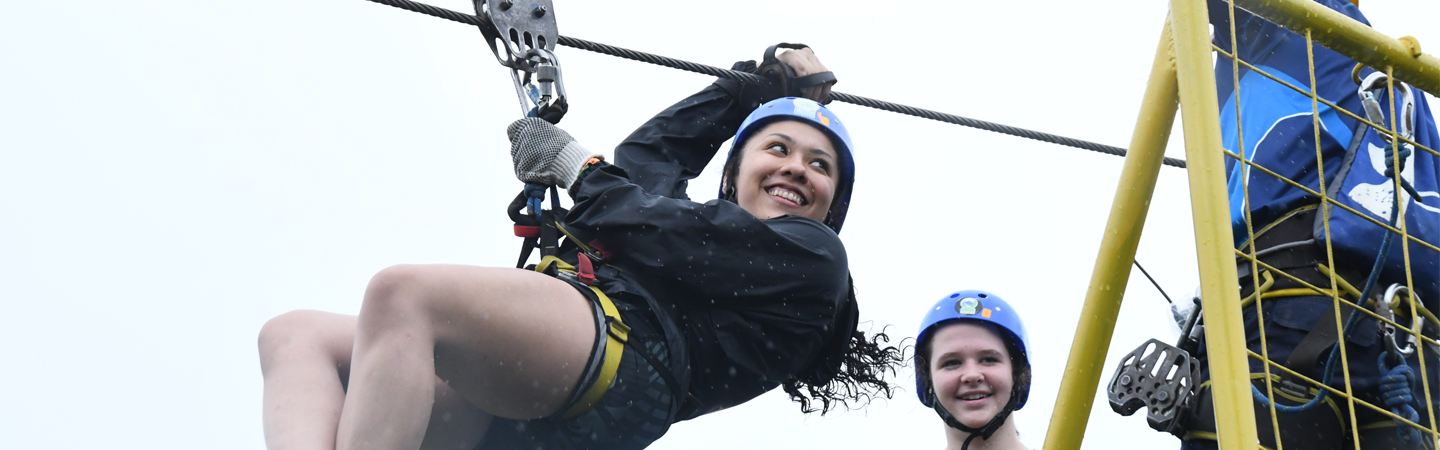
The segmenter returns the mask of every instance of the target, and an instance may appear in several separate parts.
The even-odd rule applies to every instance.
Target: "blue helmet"
[[[916,340],[916,348],[922,348],[926,343],[926,339],[944,323],[959,320],[972,320],[992,323],[1002,330],[1001,338],[1019,349],[1019,355],[1011,356],[1026,367],[1030,365],[1028,338],[1018,312],[996,294],[978,290],[962,290],[951,294],[940,300],[928,311],[922,322]],[[920,361],[916,359],[916,392],[923,404],[928,407],[935,407],[926,395],[927,389],[921,375],[929,368],[919,367]],[[1029,393],[1029,385],[1022,386],[1016,385],[1017,391],[1013,393],[1016,411],[1025,405]]]
[[[797,97],[786,97],[767,102],[755,110],[744,120],[732,142],[732,146],[727,156],[727,167],[741,144],[754,133],[770,123],[782,120],[796,120],[807,123],[824,132],[830,139],[836,148],[841,169],[841,177],[838,181],[835,199],[832,203],[829,218],[827,224],[838,234],[848,210],[854,179],[854,147],[845,126],[833,112],[819,103],[809,99]],[[723,185],[719,194],[721,199],[726,199]]]

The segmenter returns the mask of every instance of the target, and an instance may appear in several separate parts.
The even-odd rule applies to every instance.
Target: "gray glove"
[[[539,118],[525,118],[512,123],[506,131],[511,143],[511,153],[517,178],[524,182],[547,186],[556,186],[567,189],[573,184],[582,168],[591,157],[604,158],[601,154],[587,150],[563,130]]]

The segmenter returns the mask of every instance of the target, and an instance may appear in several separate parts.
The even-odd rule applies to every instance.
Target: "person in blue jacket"
[[[859,314],[840,237],[855,175],[854,150],[844,122],[821,103],[804,97],[764,98],[759,90],[722,82],[679,102],[640,127],[616,149],[617,164],[610,164],[556,127],[539,119],[521,119],[508,128],[517,177],[525,182],[566,188],[575,204],[557,225],[567,235],[558,260],[542,260],[542,272],[515,269],[432,265],[387,267],[370,280],[358,318],[300,310],[270,320],[260,334],[267,446],[273,449],[448,448],[640,449],[662,436],[671,424],[734,406],[780,386],[808,412],[892,392],[882,375],[901,363],[899,350],[856,330]],[[732,135],[720,200],[690,202],[684,187]],[[826,72],[808,48],[779,56],[797,78]],[[789,93],[826,98],[829,87],[799,83]]]
[[[1232,60],[1222,55],[1215,66],[1224,148],[1383,223],[1399,226],[1403,219],[1409,235],[1432,244],[1440,243],[1440,159],[1407,143],[1392,144],[1389,135],[1322,103],[1312,112],[1312,99],[1241,64],[1237,83]],[[1405,324],[1416,323],[1402,292],[1407,279],[1400,237],[1345,209],[1330,206],[1323,212],[1321,198],[1232,158],[1227,158],[1231,220],[1238,250],[1257,253],[1259,260],[1317,287],[1330,288],[1330,271],[1341,280],[1344,297]],[[1378,320],[1343,305],[1344,329],[1336,329],[1332,298],[1305,290],[1300,283],[1263,267],[1256,271],[1248,259],[1237,258],[1242,299],[1254,296],[1258,284],[1264,308],[1263,325],[1252,301],[1243,310],[1249,350],[1261,353],[1259,330],[1263,327],[1271,361],[1344,392],[1345,384],[1336,342],[1344,333],[1351,389],[1357,398],[1428,427],[1435,398],[1426,403],[1420,381],[1419,357],[1424,354],[1433,386],[1440,362],[1432,345],[1406,344],[1404,330],[1388,338]],[[1433,448],[1435,439],[1368,407],[1356,404],[1357,430],[1350,430],[1349,409],[1341,397],[1325,394],[1316,386],[1271,367],[1272,383],[1283,445],[1296,448],[1348,448],[1357,432],[1363,448]],[[1313,46],[1316,94],[1343,109],[1389,128],[1392,118],[1401,123],[1400,133],[1433,150],[1440,141],[1424,95],[1396,80],[1397,116],[1392,117],[1384,75],[1317,44]],[[1311,86],[1305,37],[1235,7],[1232,40],[1229,2],[1210,0],[1209,7],[1215,45],[1275,77],[1301,88]],[[1436,311],[1440,298],[1440,255],[1416,242],[1408,243],[1414,292],[1422,310]],[[1214,415],[1206,384],[1202,384],[1199,406],[1187,427],[1184,448],[1214,448]],[[1275,447],[1263,362],[1250,357],[1261,445]],[[1369,26],[1356,4],[1343,0],[1313,1]],[[1404,189],[1394,189],[1396,176],[1403,178]],[[1198,356],[1204,362],[1207,353],[1202,340]],[[1392,167],[1398,157],[1402,166],[1398,176]],[[1433,324],[1425,327],[1427,336],[1435,336]]]
[[[928,310],[921,323],[915,346],[916,393],[923,405],[933,409],[945,424],[946,450],[1023,450],[1027,448],[1019,439],[1012,413],[1026,405],[1032,380],[1031,349],[1019,312],[995,293],[977,290],[961,290],[942,298]]]

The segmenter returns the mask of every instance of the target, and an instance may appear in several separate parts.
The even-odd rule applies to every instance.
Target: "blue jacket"
[[[1320,188],[1312,99],[1241,64],[1238,79],[1240,124],[1237,120],[1236,80],[1231,59],[1219,56],[1215,68],[1222,135],[1225,149],[1240,154],[1242,137],[1245,158],[1318,192]],[[1319,138],[1326,189],[1342,203],[1383,222],[1388,222],[1393,189],[1383,174],[1385,139],[1363,123],[1319,102]],[[1229,3],[1213,0],[1208,3],[1215,45],[1275,77],[1302,89],[1311,86],[1305,37],[1239,9],[1235,8],[1235,46],[1231,44]],[[1298,207],[1320,204],[1320,199],[1281,180],[1226,157],[1231,221],[1237,248],[1249,239],[1244,220],[1246,205],[1242,178],[1248,176],[1250,216],[1255,232]],[[1440,159],[1417,148],[1403,173],[1422,195],[1420,200],[1403,196],[1407,232],[1433,244],[1440,240]],[[1340,208],[1331,208],[1331,239],[1339,265],[1369,271],[1383,238],[1382,228]],[[1351,75],[1356,61],[1316,44],[1313,49],[1317,94],[1342,108],[1364,118],[1361,99]],[[1437,277],[1440,273],[1440,254],[1412,242],[1410,248],[1411,266],[1421,298],[1435,299]],[[1433,149],[1440,141],[1424,95],[1416,91],[1416,142]],[[1397,235],[1387,259],[1382,282],[1404,282],[1403,257]],[[1366,25],[1370,24],[1357,7],[1344,0],[1314,0]],[[1388,93],[1380,97],[1388,127],[1390,118]],[[1317,225],[1313,237],[1324,242],[1324,228]],[[1374,70],[1366,68],[1359,74],[1362,78]]]

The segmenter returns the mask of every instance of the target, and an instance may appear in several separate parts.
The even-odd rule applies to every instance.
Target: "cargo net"
[[[1293,33],[1229,4],[1229,19],[1213,18],[1217,77],[1231,209],[1258,435],[1263,448],[1435,449],[1437,440],[1436,389],[1440,343],[1435,339],[1440,253],[1440,153],[1433,148],[1435,131],[1423,93],[1396,80],[1389,67],[1369,68],[1313,42],[1311,32]],[[1181,438],[1202,447],[1215,439],[1208,377],[1201,372],[1194,412]]]

